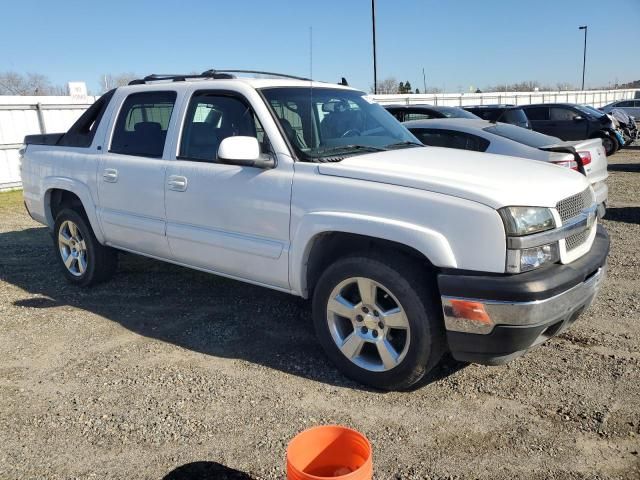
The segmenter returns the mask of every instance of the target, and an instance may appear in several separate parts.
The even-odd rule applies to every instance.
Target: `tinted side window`
[[[558,107],[550,107],[550,120],[557,121],[567,121],[574,120],[572,119],[580,114],[568,108]]]
[[[59,141],[57,145],[76,147],[90,147],[96,132],[107,106],[115,91],[115,89],[106,93],[102,96],[92,105],[88,108],[63,136]]]
[[[620,102],[615,106],[620,107],[632,107],[634,106],[634,102],[632,101],[624,101]]]
[[[391,109],[386,110],[393,115],[398,121],[404,121],[404,112],[401,110]]]
[[[171,90],[166,92],[151,92],[135,93],[128,96],[123,104],[115,125],[110,151],[115,153],[158,158],[162,156],[169,124],[177,94]]]
[[[435,118],[440,118],[437,116],[423,111],[421,112],[409,112],[405,113],[405,121],[416,120],[430,119]]]
[[[187,111],[180,145],[179,158],[191,160],[213,162],[217,160],[217,154],[219,146],[223,139],[232,136],[249,136],[257,138],[263,153],[269,152],[270,148],[262,127],[250,106],[238,97],[204,92],[196,92],[191,99]]]
[[[474,114],[485,120],[490,121],[496,121],[502,112],[498,110],[480,109],[476,110],[478,111],[473,111]]]
[[[488,147],[490,142],[483,138],[467,133],[448,130],[430,129],[412,129],[411,131],[424,145],[484,152]]]
[[[527,117],[532,121],[549,120],[549,107],[526,107],[522,109],[524,109]]]

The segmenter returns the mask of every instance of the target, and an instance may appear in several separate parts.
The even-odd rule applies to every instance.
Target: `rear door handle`
[[[111,183],[116,183],[118,179],[118,171],[115,169],[108,168],[103,171],[103,177],[104,181]]]
[[[182,192],[186,191],[188,182],[186,177],[182,176],[175,175],[171,175],[168,179],[168,188],[174,191]]]

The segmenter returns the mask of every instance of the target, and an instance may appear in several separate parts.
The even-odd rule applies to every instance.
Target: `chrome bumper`
[[[606,275],[606,265],[603,265],[590,277],[583,282],[561,293],[547,299],[524,302],[510,302],[445,296],[441,296],[446,330],[451,331],[478,334],[490,334],[496,325],[525,326],[539,325],[545,323],[553,323],[571,318],[575,314],[589,307],[593,301]]]

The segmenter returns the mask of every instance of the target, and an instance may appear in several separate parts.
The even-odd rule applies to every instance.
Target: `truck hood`
[[[410,148],[353,156],[336,163],[319,164],[319,174],[385,183],[449,195],[481,203],[496,209],[506,206],[538,206],[554,208],[558,201],[584,190],[589,184],[583,175],[566,168],[543,162],[507,156],[436,147]]]

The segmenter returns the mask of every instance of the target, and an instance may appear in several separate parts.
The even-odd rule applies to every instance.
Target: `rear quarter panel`
[[[50,210],[50,192],[54,189],[60,189],[69,191],[77,195],[82,202],[93,229],[99,241],[103,238],[95,213],[95,206],[97,202],[96,191],[96,178],[99,156],[88,152],[87,148],[33,145],[29,145],[26,149],[22,164],[22,175],[24,199],[31,214],[34,219],[52,228],[55,220],[52,216]]]
[[[576,142],[574,146],[578,152],[582,152],[586,151],[590,153],[591,157],[591,163],[585,166],[587,177],[592,184],[598,182],[606,180],[608,176],[607,168],[608,166],[608,162],[606,154],[600,138],[596,138],[580,142]]]

